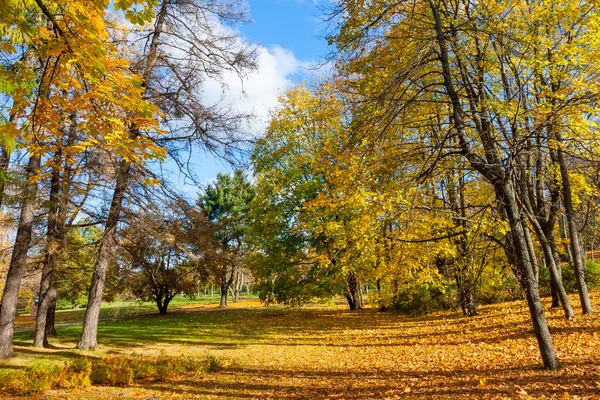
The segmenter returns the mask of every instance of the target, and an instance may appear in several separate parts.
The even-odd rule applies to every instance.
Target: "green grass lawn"
[[[145,313],[159,312],[154,302],[142,302],[117,300],[112,302],[103,302],[101,306],[100,319],[113,319],[126,318]],[[204,305],[218,305],[220,301],[220,296],[216,294],[212,296],[199,296],[195,298],[191,298],[184,296],[177,296],[169,303],[169,310]],[[57,310],[56,315],[56,323],[59,324],[81,322],[84,316],[85,308],[80,308],[76,309]],[[31,329],[36,325],[33,317],[29,314],[17,316],[15,323],[15,330]],[[248,299],[256,299],[257,297],[251,294],[250,296],[242,295],[240,300],[244,301]],[[231,303],[231,297],[227,300]]]
[[[598,316],[580,317],[570,321],[564,320],[560,310],[547,310],[547,316],[563,367],[556,371],[543,371],[525,303],[517,302],[483,306],[478,317],[465,318],[457,312],[444,312],[417,317],[410,317],[368,309],[353,313],[342,306],[315,305],[298,309],[289,309],[277,306],[263,307],[257,300],[247,300],[223,309],[213,303],[176,309],[167,315],[149,314],[101,320],[98,333],[99,347],[96,351],[82,351],[74,349],[81,331],[81,326],[58,327],[58,336],[50,339],[51,347],[46,349],[31,348],[32,331],[15,334],[15,358],[0,361],[0,370],[20,370],[26,366],[41,363],[62,363],[84,357],[97,361],[107,357],[133,357],[141,363],[154,362],[160,357],[186,357],[221,360],[226,369],[195,378],[185,377],[167,382],[135,382],[128,387],[98,386],[75,390],[59,389],[46,392],[43,398],[78,399],[162,399],[179,398],[235,399],[392,398],[419,399],[519,399],[566,398],[565,393],[583,399],[600,398],[600,361],[596,354],[600,345],[600,321]],[[600,310],[600,292],[595,291],[592,300],[595,308]]]

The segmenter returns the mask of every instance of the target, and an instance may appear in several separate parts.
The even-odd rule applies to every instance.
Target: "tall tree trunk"
[[[222,307],[226,307],[227,305],[227,299],[228,295],[229,285],[226,279],[223,279],[221,284],[220,295],[220,306]]]
[[[55,321],[55,316],[58,291],[58,269],[60,265],[64,248],[64,241],[66,234],[66,227],[69,210],[71,188],[74,171],[73,165],[73,161],[71,157],[64,157],[64,165],[60,191],[60,195],[58,199],[58,207],[54,240],[55,253],[52,260],[53,279],[51,283],[54,287],[49,292],[49,301],[45,328],[46,338],[50,335],[56,336]],[[77,113],[73,112],[70,116],[70,125],[65,148],[68,149],[73,146],[77,139]],[[70,218],[75,219],[80,209],[76,208]]]
[[[557,155],[558,159],[562,183],[562,192],[568,231],[569,235],[569,246],[572,256],[573,266],[583,315],[587,314],[591,315],[593,311],[588,292],[585,277],[585,255],[581,250],[575,218],[575,212],[572,197],[572,191],[570,183],[570,179],[562,147],[562,138],[557,132],[555,136],[558,143]]]
[[[535,247],[531,235],[529,227],[523,225],[523,234],[525,235],[525,239],[527,244],[528,256],[532,266],[534,275],[534,279],[539,283],[539,265],[538,260],[536,254]]]
[[[224,264],[221,279],[221,291],[220,306],[227,307],[227,299],[228,293],[234,281],[234,279],[237,273],[238,269],[234,263],[231,267],[231,271],[228,278],[227,275],[227,268]]]
[[[493,184],[496,196],[502,205],[507,216],[510,228],[510,234],[517,269],[521,271],[523,283],[526,288],[526,295],[535,334],[545,368],[554,369],[558,368],[559,364],[543,311],[543,307],[539,297],[538,284],[535,274],[535,263],[530,256],[531,243],[527,242],[528,236],[525,232],[526,228],[517,207],[515,186],[511,181],[511,174],[502,168],[502,164],[499,159],[497,144],[491,135],[488,118],[484,111],[481,112],[481,128],[478,133],[485,152],[485,159],[472,152],[471,141],[466,132],[466,126],[460,97],[454,84],[446,35],[439,9],[439,3],[435,0],[428,0],[435,26],[436,41],[439,47],[439,57],[444,88],[451,103],[453,127],[458,138],[460,150],[472,168]]]
[[[7,178],[7,174],[10,161],[10,154],[8,150],[5,146],[1,146],[0,151],[0,210],[4,203],[5,193],[5,187]],[[12,111],[9,116],[9,122],[13,122],[15,115]]]
[[[549,211],[543,205],[535,209],[528,199],[528,195],[524,189],[522,195],[524,206],[524,210],[534,230],[542,249],[545,263],[549,271],[551,284],[551,288],[563,307],[564,314],[567,319],[573,318],[574,314],[562,282],[562,276],[560,272],[560,267],[556,265],[555,250],[554,230],[557,212],[558,208],[556,202],[558,195],[554,196]],[[533,250],[533,242],[529,234],[525,236],[529,243],[529,257],[534,259],[535,253]],[[539,274],[534,271],[535,280],[539,283]],[[529,233],[528,227],[524,227],[525,232]],[[540,204],[543,204],[543,199],[539,198]],[[523,182],[526,179],[522,178]]]
[[[510,233],[514,250],[517,266],[522,274],[523,283],[526,289],[526,297],[535,334],[545,368],[552,369],[558,368],[560,363],[554,349],[553,343],[544,314],[543,307],[539,294],[538,281],[535,274],[534,262],[531,258],[530,250],[531,244],[526,242],[531,238],[525,234],[526,227],[517,209],[514,187],[509,183],[496,185],[497,196],[503,200],[510,227]]]
[[[238,271],[236,275],[234,287],[234,294],[233,299],[234,303],[239,301],[240,293],[242,288],[243,282],[243,273],[242,271]]]
[[[6,358],[12,356],[13,352],[13,347],[12,343],[14,331],[14,321],[16,314],[19,291],[27,260],[27,255],[31,241],[38,185],[35,177],[40,166],[40,157],[31,155],[29,160],[26,172],[26,182],[23,190],[21,212],[14,245],[1,303],[0,304],[0,358]]]
[[[464,232],[455,237],[453,242],[456,247],[458,254],[454,261],[454,273],[457,286],[458,302],[464,316],[470,317],[477,315],[477,310],[476,295],[475,291],[477,278],[473,272],[471,261],[472,257],[468,246],[466,206],[464,191],[464,177],[459,175],[458,179],[455,179],[455,171],[451,170],[448,176],[447,193],[449,202],[454,215],[453,222],[458,231]]]
[[[560,237],[565,244],[563,248],[564,248],[565,254],[563,254],[563,259],[567,258],[566,259],[569,264],[573,266],[573,259],[569,244],[567,243],[568,235],[568,231],[566,217],[563,213],[559,219],[559,227]]]
[[[364,308],[364,302],[363,287],[360,283],[359,285],[358,292],[359,305],[360,309]]]
[[[55,278],[52,283],[52,287],[50,290],[50,295],[51,301],[48,307],[46,322],[46,338],[49,336],[56,336],[57,334],[55,326],[55,315],[57,302],[58,288],[58,283]]]
[[[565,291],[563,281],[562,275],[561,258],[557,248],[555,235],[554,230],[554,224],[552,224],[551,228],[546,230],[546,237],[551,250],[552,250],[552,257],[554,261],[555,275],[552,285],[551,290],[554,290],[556,292],[556,296],[563,307],[563,310],[565,306],[564,302],[568,300],[563,299],[566,294],[562,295],[561,291]],[[555,305],[554,295],[552,305],[558,307],[559,303]],[[569,300],[569,308],[572,310],[572,308]],[[571,315],[573,313],[571,310]]]
[[[116,231],[122,209],[122,205],[129,181],[131,165],[129,161],[122,160],[119,166],[116,178],[116,184],[103,235],[100,242],[94,266],[94,270],[88,297],[88,303],[84,317],[82,334],[79,342],[76,348],[85,350],[97,348],[97,328],[99,320],[100,308],[106,276],[108,266],[115,243]]]
[[[555,280],[551,278],[550,282],[551,298],[551,307],[552,309],[557,308],[561,306],[560,298],[559,297],[558,290],[556,289]]]
[[[36,315],[36,330],[34,336],[34,347],[49,347],[48,334],[55,333],[54,326],[54,314],[52,311],[56,304],[58,286],[57,285],[55,274],[52,272],[49,277],[48,282],[48,286],[45,293],[45,311],[40,309],[39,304]],[[39,323],[41,313],[45,313],[45,318],[43,318],[43,323]],[[52,321],[50,324],[49,317]],[[40,301],[42,296],[40,293]]]
[[[5,192],[5,188],[8,169],[10,159],[9,154],[7,150],[4,146],[1,146],[0,153],[0,209],[4,203]]]
[[[356,311],[361,309],[360,296],[359,292],[360,290],[358,281],[357,277],[355,273],[349,273],[347,279],[348,289],[348,293],[346,296],[349,306],[350,310]]]
[[[50,305],[56,295],[54,282],[59,246],[57,233],[59,229],[57,222],[59,204],[60,186],[60,176],[62,165],[62,150],[59,148],[54,155],[51,175],[48,213],[47,220],[46,247],[44,257],[44,263],[40,285],[39,294],[40,298],[36,315],[36,324],[33,347],[42,347],[47,346],[46,328],[47,316]]]
[[[546,234],[547,239],[548,243],[552,250],[552,256],[554,260],[554,264],[556,272],[556,279],[551,279],[551,290],[552,302],[551,307],[558,307],[562,304],[560,300],[559,290],[558,286],[555,282],[560,282],[560,286],[564,288],[562,274],[561,259],[556,243],[555,235],[553,230]]]
[[[115,242],[116,230],[122,209],[122,205],[129,182],[132,163],[123,159],[119,164],[113,196],[109,211],[104,233],[101,239],[95,263],[88,299],[88,304],[84,318],[82,336],[76,348],[83,349],[93,349],[97,347],[97,329],[102,298],[108,265]],[[162,32],[168,5],[172,2],[169,0],[162,0],[156,17],[154,29],[151,35],[151,40],[142,76],[143,86],[150,80],[152,71],[158,58],[159,39]],[[134,126],[130,132],[130,136],[133,140],[138,138],[139,132]]]
[[[555,262],[554,251],[545,237],[541,241],[545,261],[550,273],[551,285],[551,290],[553,290],[553,304],[554,304],[554,295],[562,306],[566,319],[574,318],[574,314],[562,282],[562,276]]]
[[[229,288],[229,289],[231,293],[232,302],[235,303],[238,301],[239,287],[238,288],[239,282],[239,273],[238,271],[235,275],[234,280]]]
[[[52,301],[56,298],[56,288],[54,270],[47,267],[49,263],[45,262],[40,285],[40,301],[38,305],[36,316],[36,324],[33,345],[33,347],[47,347],[48,344],[46,332],[48,315]]]

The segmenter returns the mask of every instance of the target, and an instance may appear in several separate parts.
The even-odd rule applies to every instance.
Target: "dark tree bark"
[[[356,311],[361,309],[360,292],[359,294],[360,289],[357,277],[355,273],[349,273],[347,279],[348,288],[348,292],[346,296],[350,310]]]
[[[4,202],[5,192],[6,176],[8,169],[10,159],[9,154],[6,148],[3,145],[0,150],[0,209]]]
[[[551,308],[557,308],[561,306],[561,304],[558,292],[553,278],[550,282],[551,296]]]
[[[12,343],[14,331],[14,321],[16,314],[19,290],[25,269],[28,252],[31,240],[36,200],[38,185],[35,177],[40,166],[40,156],[31,156],[26,171],[26,182],[23,190],[21,212],[14,246],[9,267],[7,274],[2,300],[0,304],[0,358],[6,358],[12,356],[13,352],[13,347]]]
[[[48,335],[56,336],[55,321],[55,316],[58,291],[58,270],[62,257],[62,253],[64,250],[64,240],[67,232],[66,227],[69,208],[70,196],[73,174],[73,161],[66,157],[64,168],[59,199],[59,204],[56,221],[56,230],[53,238],[54,244],[52,245],[56,248],[54,256],[51,260],[51,267],[54,272],[51,284],[55,287],[49,291],[49,301],[45,328],[46,334],[46,339]],[[75,127],[76,114],[71,115],[72,124],[70,129],[66,147],[68,148],[74,144],[77,134]],[[72,221],[76,218],[78,211],[77,208],[70,217]],[[47,339],[45,345],[47,347]]]
[[[166,287],[165,291],[155,292],[155,298],[157,307],[160,315],[166,315],[167,313],[168,306],[170,302],[175,296],[174,294],[169,294],[169,290]]]
[[[124,160],[120,163],[116,179],[116,185],[103,235],[98,248],[88,299],[88,303],[84,317],[82,334],[79,342],[77,348],[85,350],[97,348],[97,328],[99,319],[100,309],[108,266],[115,243],[116,230],[122,209],[122,205],[127,189],[129,182],[131,163]]]
[[[536,337],[545,368],[554,369],[559,368],[559,363],[550,334],[539,295],[538,284],[536,277],[536,263],[531,254],[532,244],[518,207],[516,190],[510,174],[502,166],[497,146],[490,131],[490,122],[485,110],[481,112],[480,127],[477,132],[485,153],[485,159],[473,152],[471,148],[471,142],[465,130],[465,123],[461,101],[452,79],[452,74],[445,32],[439,9],[439,3],[435,0],[429,0],[429,4],[435,24],[436,38],[441,66],[441,73],[445,90],[451,104],[453,128],[457,136],[461,152],[473,169],[477,171],[494,186],[496,197],[502,205],[508,219],[510,230],[509,234],[511,238],[517,268],[521,273],[523,283],[526,288],[526,297]],[[480,88],[479,92],[483,95],[484,91]]]
[[[60,174],[62,166],[62,151],[59,149],[54,155],[50,184],[49,204],[47,222],[46,245],[42,275],[39,292],[40,297],[36,317],[36,326],[33,344],[34,347],[44,347],[48,345],[46,334],[46,324],[49,307],[56,296],[55,287],[55,274],[59,247],[58,238],[57,214],[59,206],[60,184]]]
[[[227,299],[230,288],[232,285],[238,269],[235,265],[231,265],[231,270],[228,277],[227,275],[228,271],[226,265],[224,265],[221,274],[220,281],[221,279],[220,294],[220,307],[227,307]]]
[[[49,305],[47,314],[46,323],[46,338],[49,336],[56,336],[57,334],[55,326],[55,316],[57,300],[58,288],[58,284],[55,279],[52,283],[53,287],[50,291],[51,295],[53,293],[55,294],[51,297],[51,301]]]
[[[543,307],[539,294],[538,281],[535,275],[532,261],[530,258],[529,248],[532,243],[527,243],[528,237],[524,232],[527,228],[523,223],[522,219],[517,210],[514,191],[510,184],[506,184],[497,189],[506,206],[511,232],[510,232],[515,252],[517,264],[517,268],[522,272],[522,277],[526,291],[526,297],[535,334],[543,361],[545,368],[552,369],[558,368],[560,363],[556,354],[544,314]]]
[[[85,350],[97,348],[97,331],[100,309],[108,265],[115,242],[116,230],[123,206],[123,201],[129,184],[132,165],[130,161],[123,159],[119,165],[116,177],[116,183],[104,233],[100,242],[88,297],[88,303],[84,318],[82,335],[76,347]],[[150,81],[152,70],[158,58],[159,39],[163,29],[167,8],[170,1],[162,0],[160,10],[157,14],[154,31],[152,32],[150,45],[142,77],[144,86]],[[130,137],[136,139],[140,134],[134,126],[130,132]]]
[[[572,189],[570,183],[570,179],[562,146],[562,138],[558,132],[554,135],[559,145],[556,152],[559,165],[562,183],[562,193],[569,238],[569,246],[572,257],[573,265],[579,297],[583,314],[591,315],[593,311],[588,292],[585,277],[585,255],[581,250],[575,218],[575,212],[572,197]]]
[[[458,302],[462,312],[463,316],[470,317],[477,315],[476,299],[475,294],[475,284],[472,282],[466,282],[461,279],[459,275],[456,275],[455,278],[457,284],[457,288]]]
[[[227,301],[229,286],[228,282],[225,280],[223,280],[220,287],[220,306],[222,307],[226,307],[227,305]]]

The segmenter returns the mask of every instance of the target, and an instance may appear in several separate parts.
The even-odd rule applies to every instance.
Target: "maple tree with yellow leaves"
[[[427,336],[425,350],[416,325],[399,324],[414,332],[402,345],[415,346],[409,362],[420,367],[429,361],[454,370],[468,362],[488,367],[505,349],[486,341],[482,310],[497,315],[514,311],[484,304],[520,297],[525,300],[533,336],[518,345],[524,356],[508,351],[520,363],[540,356],[545,369],[557,370],[573,340],[550,328],[568,329],[577,317],[587,338],[593,341],[592,303],[587,287],[598,283],[598,266],[587,264],[585,244],[596,240],[599,181],[598,100],[600,93],[600,10],[594,1],[440,0],[336,0],[329,20],[337,24],[329,39],[335,59],[332,75],[317,84],[295,86],[282,95],[265,134],[251,151],[254,181],[232,186],[228,191],[247,190],[243,204],[211,216],[210,202],[225,192],[227,176],[220,176],[224,188],[208,186],[206,198],[195,206],[199,218],[177,224],[203,224],[164,238],[161,206],[145,217],[157,238],[147,238],[142,229],[123,230],[137,240],[118,240],[124,210],[131,225],[144,224],[141,211],[152,201],[162,202],[173,193],[146,165],[196,145],[228,157],[238,153],[236,132],[247,116],[235,114],[226,107],[207,107],[202,100],[202,81],[231,71],[241,76],[256,66],[253,49],[212,28],[213,20],[241,21],[244,16],[236,2],[103,0],[0,0],[0,93],[3,102],[0,123],[0,205],[7,199],[19,204],[19,215],[0,308],[0,358],[11,357],[19,291],[28,263],[41,266],[40,295],[33,346],[48,348],[58,293],[57,274],[70,248],[68,229],[76,226],[89,198],[109,187],[108,202],[91,226],[101,221],[105,229],[94,245],[88,299],[77,349],[97,349],[100,311],[106,281],[111,278],[114,251],[127,243],[135,261],[162,267],[164,280],[176,280],[170,253],[195,261],[183,264],[182,291],[196,289],[197,264],[220,281],[222,306],[236,273],[248,264],[261,301],[296,306],[343,296],[352,312],[371,305],[412,315],[456,308],[465,318],[456,323],[437,316],[434,324],[421,317],[429,336],[444,336],[444,353],[434,354],[435,340]],[[515,336],[529,334],[522,312],[487,330]],[[10,154],[15,151],[29,159],[21,180],[10,182]],[[169,194],[153,198],[131,195],[142,186],[159,186]],[[479,390],[495,385],[493,378],[469,371],[469,378]],[[470,338],[483,343],[471,359],[453,350],[473,347]],[[162,312],[176,294],[171,288],[157,300]],[[193,251],[192,232],[210,232]],[[156,259],[150,239],[169,251]],[[383,354],[365,346],[372,355],[375,370]],[[243,218],[243,234],[231,239],[225,233],[239,228]],[[551,295],[553,313],[544,308],[543,295]],[[395,319],[368,311],[375,322]],[[44,229],[39,251],[32,239]],[[460,332],[450,328],[451,322],[469,327]],[[586,317],[576,316],[574,299]],[[146,286],[139,296],[147,299]]]
[[[273,218],[277,230],[300,233],[295,260],[287,269],[302,271],[309,256],[326,271],[339,269],[337,262],[344,256],[344,269],[367,271],[364,265],[399,265],[391,275],[392,292],[397,292],[402,280],[432,282],[449,266],[456,281],[458,302],[466,316],[476,314],[476,291],[491,265],[508,265],[523,288],[545,368],[556,369],[559,363],[545,318],[539,292],[540,268],[548,268],[555,306],[561,303],[566,319],[574,316],[562,279],[563,249],[569,253],[583,314],[592,314],[585,276],[585,255],[579,243],[577,200],[579,194],[594,193],[592,179],[573,167],[589,165],[598,148],[597,133],[598,59],[590,49],[598,40],[599,11],[593,2],[548,1],[531,3],[508,1],[476,3],[463,0],[404,1],[337,1],[331,19],[340,22],[329,40],[337,49],[335,89],[327,89],[328,83],[309,94],[302,88],[293,90],[284,100],[255,156],[259,193],[264,184],[265,207],[279,208],[297,182],[313,182],[311,197],[295,196],[294,215],[282,224],[276,211]],[[266,296],[278,295],[273,283],[286,274],[285,270],[257,267],[264,276]],[[558,245],[558,221],[567,233],[566,248]],[[316,278],[307,272],[291,275],[293,281],[303,277]],[[258,257],[268,258],[273,253],[264,248]],[[285,242],[277,231],[267,236]],[[382,225],[386,233],[376,236]]]

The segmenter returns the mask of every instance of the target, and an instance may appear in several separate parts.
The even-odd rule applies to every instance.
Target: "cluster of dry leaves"
[[[340,307],[317,306],[299,309],[265,308],[254,302],[246,302],[227,310],[206,308],[178,311],[160,321],[165,329],[135,344],[135,352],[210,355],[231,361],[231,366],[222,372],[206,375],[199,380],[123,388],[88,389],[80,392],[51,392],[49,398],[107,398],[121,397],[150,399],[173,398],[258,398],[287,399],[316,398],[497,399],[566,398],[575,399],[600,398],[600,320],[595,316],[587,317],[579,316],[570,322],[562,318],[560,310],[547,311],[555,344],[564,365],[557,371],[543,371],[525,303],[515,302],[482,307],[478,317],[465,318],[454,312],[415,317],[410,317],[378,312],[372,308],[353,313]],[[132,346],[125,335],[122,343],[112,342],[100,351],[111,353],[131,353]],[[67,340],[49,352],[63,351],[72,344]],[[600,292],[591,294],[596,309],[600,309]],[[143,316],[147,321],[158,317]]]

